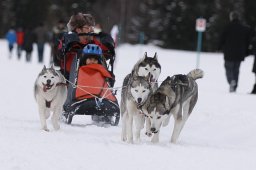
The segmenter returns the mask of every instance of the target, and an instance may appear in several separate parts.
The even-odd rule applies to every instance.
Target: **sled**
[[[63,115],[66,119],[66,124],[71,124],[72,120],[75,115],[94,115],[111,118],[110,124],[113,126],[117,126],[119,122],[120,116],[120,110],[117,99],[115,95],[115,92],[112,87],[113,87],[114,78],[113,73],[113,63],[111,63],[111,70],[108,70],[108,65],[105,60],[100,64],[83,65],[84,59],[83,61],[82,49],[77,49],[76,54],[72,62],[69,76],[68,87],[68,94],[67,99],[64,105],[64,111]]]

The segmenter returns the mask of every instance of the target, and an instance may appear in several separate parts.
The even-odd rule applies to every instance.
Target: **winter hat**
[[[88,14],[79,13],[72,15],[67,25],[68,29],[68,31],[73,31],[77,28],[80,28],[84,26],[84,25],[93,26],[95,25],[95,23],[94,19],[91,14]]]

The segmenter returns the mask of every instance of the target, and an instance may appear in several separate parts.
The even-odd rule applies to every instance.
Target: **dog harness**
[[[49,101],[45,100],[45,106],[48,108],[52,107],[51,106],[52,99],[51,101]],[[60,82],[56,84],[56,87],[61,86],[65,86],[69,85],[66,83]]]
[[[67,86],[69,84],[67,83],[59,82],[61,83],[57,83],[56,86]]]
[[[49,108],[51,107],[51,104],[52,100],[50,101],[45,100],[46,107]]]

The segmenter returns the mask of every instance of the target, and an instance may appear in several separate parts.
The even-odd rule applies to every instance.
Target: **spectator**
[[[44,23],[40,23],[38,27],[35,30],[36,41],[38,52],[38,59],[39,63],[42,63],[43,61],[44,49],[44,45],[46,42],[48,38],[47,31],[43,24]]]
[[[17,54],[19,60],[21,57],[22,50],[24,41],[24,32],[22,27],[19,27],[16,32],[17,40]]]
[[[249,46],[250,38],[250,32],[251,32],[249,27],[244,25],[241,23],[239,14],[236,12],[231,12],[230,15],[230,22],[226,27],[222,35],[220,43],[219,48],[223,50],[224,56],[224,65],[226,72],[226,77],[229,84],[229,91],[231,92],[235,92],[237,88],[238,84],[239,71],[241,62],[242,62],[247,55],[247,51]]]
[[[12,54],[12,52],[14,45],[16,42],[16,34],[14,29],[12,28],[10,28],[8,32],[6,34],[6,38],[8,42],[9,54],[9,58],[11,58]]]
[[[29,62],[31,61],[31,54],[33,50],[33,44],[35,41],[35,36],[33,31],[31,27],[28,27],[25,31],[24,39],[24,43],[23,47],[26,53],[26,61]]]
[[[254,61],[252,71],[255,75],[255,84],[254,82],[253,91],[252,89],[251,94],[256,94],[256,37],[255,35],[252,41],[252,50],[254,57]]]

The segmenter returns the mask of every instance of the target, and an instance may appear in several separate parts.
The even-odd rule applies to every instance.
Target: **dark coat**
[[[247,52],[249,45],[251,36],[251,32],[249,27],[242,24],[241,24],[239,20],[234,20],[228,24],[223,33],[221,37],[221,39],[219,47],[223,52],[224,54],[224,60],[231,61],[243,61],[246,56],[247,56]]]
[[[25,50],[25,51],[29,53],[32,52],[33,48],[33,44],[35,41],[35,34],[32,32],[34,31],[28,30],[25,32],[24,39],[23,49]]]
[[[254,72],[256,75],[256,54],[254,57],[254,62],[252,72]]]
[[[253,38],[251,42],[252,48],[252,53],[254,56],[254,61],[252,71],[253,72],[256,74],[256,38],[255,31],[253,31]]]

